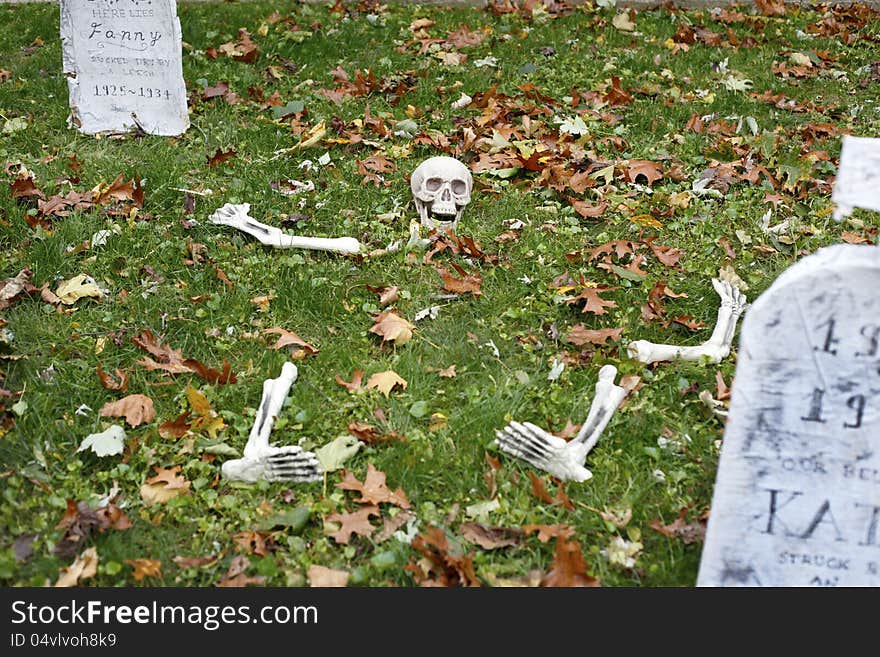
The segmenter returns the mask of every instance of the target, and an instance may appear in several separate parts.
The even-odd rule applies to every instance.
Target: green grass
[[[423,531],[436,524],[455,537],[468,507],[489,500],[487,452],[503,463],[496,475],[498,508],[481,520],[490,525],[569,524],[591,570],[607,586],[691,586],[695,580],[701,547],[653,531],[651,521],[672,522],[685,507],[689,523],[709,511],[723,425],[697,400],[699,390],[715,390],[716,369],[729,383],[736,364],[666,363],[649,369],[626,357],[625,344],[634,339],[698,344],[710,333],[717,306],[709,279],[731,263],[754,299],[794,260],[841,239],[842,231],[873,236],[875,218],[863,211],[841,226],[830,220],[830,185],[839,151],[838,135],[805,143],[804,126],[831,123],[841,132],[874,137],[880,132],[877,69],[880,58],[880,16],[874,12],[850,45],[832,36],[801,37],[823,17],[817,10],[790,9],[787,18],[721,24],[706,11],[645,10],[635,16],[635,34],[612,27],[613,11],[581,8],[560,16],[395,5],[333,14],[327,6],[277,2],[181,4],[185,78],[192,93],[225,80],[243,102],[197,101],[192,107],[192,127],[181,138],[137,137],[95,139],[66,128],[67,93],[61,67],[57,6],[0,6],[0,68],[12,73],[0,86],[0,125],[22,116],[28,127],[0,135],[0,159],[7,164],[6,183],[0,185],[0,279],[30,267],[36,286],[88,273],[112,292],[104,303],[84,299],[62,312],[34,297],[19,300],[1,314],[14,338],[0,366],[0,387],[22,396],[4,400],[0,440],[0,582],[8,585],[53,583],[71,559],[52,556],[67,499],[97,503],[116,482],[132,528],[91,535],[101,558],[95,585],[135,584],[127,558],[160,559],[163,573],[140,583],[204,587],[218,582],[239,552],[233,535],[258,528],[265,514],[305,506],[312,510],[306,527],[272,532],[277,548],[265,556],[251,555],[252,569],[271,585],[303,585],[313,564],[351,571],[352,583],[368,586],[412,585],[404,565],[420,556],[405,543],[356,537],[345,547],[324,535],[323,518],[357,507],[332,472],[323,484],[232,486],[217,478],[223,458],[207,453],[205,435],[179,441],[160,437],[157,426],[187,410],[186,385],[199,388],[228,425],[218,438],[237,451],[244,446],[265,377],[276,377],[288,353],[269,349],[261,330],[278,326],[292,330],[321,351],[297,363],[301,374],[273,435],[277,443],[321,447],[358,421],[380,426],[372,412],[383,408],[388,426],[408,440],[364,448],[346,465],[362,480],[369,462],[387,474],[388,485],[405,489]],[[441,278],[421,258],[399,253],[359,260],[302,251],[278,252],[206,221],[210,213],[225,202],[250,202],[255,217],[278,226],[286,214],[308,214],[292,231],[311,236],[355,236],[371,251],[403,238],[414,215],[406,174],[437,149],[354,127],[368,112],[390,124],[417,107],[419,129],[446,132],[455,148],[481,109],[449,109],[459,94],[496,90],[530,106],[519,85],[529,82],[552,99],[603,88],[617,75],[634,102],[605,110],[621,115],[616,125],[592,120],[582,147],[603,162],[643,159],[678,165],[684,179],[662,178],[649,193],[624,181],[619,168],[611,185],[579,196],[594,205],[601,195],[613,201],[601,219],[580,219],[563,194],[536,183],[537,174],[520,170],[508,178],[476,173],[476,193],[459,230],[499,257],[498,266],[444,253],[435,258],[482,274],[482,295],[438,300]],[[599,367],[607,362],[644,383],[617,413],[588,461],[592,480],[565,486],[576,510],[540,502],[532,495],[527,467],[495,451],[494,430],[512,418],[558,428],[584,420]],[[123,175],[145,179],[146,202],[136,219],[118,218],[98,208],[55,219],[49,229],[32,229],[26,218],[34,206],[12,199],[9,184],[21,164],[48,196],[70,189],[62,180],[76,174],[78,192]],[[83,437],[109,424],[96,411],[121,395],[101,387],[97,366],[129,374],[129,393],[143,393],[155,400],[156,421],[128,431],[126,459],[75,452]],[[678,268],[666,268],[647,252],[646,277],[632,281],[566,255],[616,239],[650,237],[684,252]],[[276,155],[298,142],[289,125],[247,98],[251,85],[305,105],[304,125],[341,120],[371,143],[333,144]],[[134,364],[143,354],[130,339],[145,328],[212,368],[228,360],[239,381],[219,387],[186,375],[171,379]],[[531,536],[519,545],[490,551],[462,542],[484,583],[551,568],[554,547]],[[670,202],[716,161],[735,161],[749,151],[781,184],[734,182],[721,198],[696,197],[670,213]],[[401,286],[395,308],[410,321],[423,308],[441,305],[437,319],[420,321],[410,344],[384,347],[370,330],[379,299],[367,286]],[[350,75],[371,67],[377,78],[412,71],[418,83],[398,100],[378,92],[333,103],[316,90],[334,87],[331,71],[339,65]],[[431,37],[443,37],[463,23],[490,34],[481,44],[459,48],[469,59],[451,67],[407,44],[416,17],[432,18]],[[605,316],[582,314],[550,286],[563,272],[618,289],[605,296],[618,304]],[[177,466],[192,484],[190,494],[147,508],[138,491],[154,467]],[[640,315],[649,290],[660,279],[687,297],[667,300],[669,316],[692,315],[707,326],[699,331],[647,322]],[[720,62],[752,81],[753,88],[832,108],[795,114],[721,86]],[[349,381],[354,368],[371,374],[392,368],[409,383],[403,392],[351,394],[333,381],[336,374]],[[675,54],[666,42],[683,23],[758,41],[754,48],[695,43]],[[791,53],[819,51],[835,60],[816,76],[784,79],[771,68]],[[205,57],[205,50],[236,38],[239,27],[248,28],[261,53],[254,64]],[[579,322],[590,328],[624,327],[621,340],[583,353],[562,339]],[[398,167],[386,188],[363,182],[355,162],[381,150]],[[599,553],[617,534],[644,544],[633,569],[620,568]],[[694,113],[744,123],[740,133],[723,137],[684,129]],[[791,218],[789,233],[772,240],[759,229],[766,194],[783,197],[772,223]],[[272,191],[270,182],[287,178],[311,179],[317,191],[291,200]],[[188,241],[206,245],[206,256],[235,283],[223,284],[210,261],[188,266]],[[496,242],[508,219],[526,222],[518,241]],[[68,251],[108,227],[115,231],[104,247]],[[202,568],[179,568],[173,557],[221,555]],[[214,190],[185,216],[185,195],[175,189]],[[32,556],[17,562],[12,541],[35,534]],[[633,520],[619,529],[596,512],[628,509]],[[570,363],[556,382],[547,381],[551,362],[567,351]],[[304,173],[299,164],[327,152],[334,164]],[[210,168],[206,160],[219,148],[236,150],[229,163]],[[629,218],[653,213],[663,227],[646,229]],[[556,135],[552,116],[534,115],[545,133]],[[447,416],[446,428],[428,431],[432,412]],[[275,10],[301,27],[265,22]],[[441,379],[434,370],[455,364],[457,377]],[[73,175],[65,164],[74,152],[83,168]],[[460,157],[471,163],[485,147],[470,147]],[[251,298],[275,295],[264,313]],[[809,151],[827,151],[831,162],[811,161]],[[719,239],[727,238],[737,254],[730,262]],[[498,67],[476,67],[473,62],[492,55]],[[267,66],[281,67],[281,79],[266,77]],[[753,117],[760,135],[750,133],[745,117]],[[507,120],[525,132],[520,115]],[[428,412],[410,412],[422,400]],[[621,151],[608,138],[625,139]],[[74,413],[84,403],[93,413]]]

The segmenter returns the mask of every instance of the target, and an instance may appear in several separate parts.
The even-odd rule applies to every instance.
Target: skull
[[[421,224],[429,228],[441,227],[445,230],[454,229],[462,215],[465,207],[470,202],[473,183],[471,174],[465,165],[452,157],[436,156],[425,160],[413,171],[410,182],[415,204],[419,214]]]

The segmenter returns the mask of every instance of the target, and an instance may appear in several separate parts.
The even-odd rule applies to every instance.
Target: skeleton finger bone
[[[347,254],[354,254],[360,251],[361,246],[358,240],[352,237],[332,238],[320,238],[288,235],[275,227],[264,224],[249,216],[250,204],[246,203],[237,205],[227,203],[212,214],[209,218],[212,223],[232,227],[251,235],[263,244],[280,248],[299,248]]]
[[[637,340],[630,343],[627,348],[628,356],[647,364],[663,361],[680,360],[696,361],[705,357],[710,363],[719,363],[729,354],[738,320],[748,306],[746,296],[735,286],[729,282],[713,279],[712,283],[721,300],[714,329],[709,339],[700,345],[692,346],[680,346],[650,342],[646,340]]]
[[[497,430],[495,443],[500,450],[562,480],[586,481],[593,475],[584,465],[586,457],[596,443],[625,395],[625,389],[613,383],[617,372],[613,365],[606,365],[601,369],[588,416],[577,436],[568,442],[531,423],[511,422],[501,430]]]
[[[261,402],[256,414],[256,418],[243,453],[243,458],[226,461],[221,468],[223,476],[228,479],[253,483],[259,480],[301,482],[320,480],[323,474],[315,453],[304,451],[300,446],[274,446],[269,444],[269,437],[276,418],[281,411],[284,401],[299,372],[293,363],[287,362],[282,368],[281,374],[277,378],[264,381]]]

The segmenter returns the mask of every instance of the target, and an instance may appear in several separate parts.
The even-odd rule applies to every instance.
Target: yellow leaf
[[[293,149],[303,149],[311,147],[317,144],[323,138],[326,133],[326,125],[323,119],[318,123],[302,135],[301,141]]]
[[[91,547],[86,550],[75,560],[73,564],[66,569],[56,582],[55,587],[70,587],[75,586],[82,580],[93,577],[97,572],[97,568],[99,559],[97,551],[95,547]]]
[[[182,489],[170,489],[162,484],[148,484],[144,483],[139,491],[142,498],[148,506],[159,503],[163,503],[184,492]]]
[[[428,431],[432,433],[440,431],[444,429],[448,426],[448,422],[447,418],[444,414],[437,412],[431,414]]]
[[[631,221],[637,224],[654,228],[659,229],[663,228],[663,224],[651,215],[649,214],[642,214],[636,216],[630,217],[630,221]]]
[[[377,389],[387,397],[392,389],[398,385],[405,389],[409,383],[392,370],[373,374],[369,379],[364,389]]]
[[[212,410],[209,402],[204,394],[190,385],[187,385],[186,392],[187,397],[192,408],[199,416],[207,416],[211,414]]]
[[[104,293],[94,280],[85,274],[81,274],[70,279],[61,282],[56,290],[55,294],[59,297],[61,302],[66,305],[71,305],[81,298],[88,297],[100,299],[104,299]]]

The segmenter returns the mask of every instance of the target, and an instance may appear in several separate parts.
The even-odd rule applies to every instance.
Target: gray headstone
[[[185,86],[182,74],[182,40],[175,0],[62,0],[60,7],[64,71],[68,79],[70,114],[69,123],[86,134],[130,131],[138,126],[149,134],[170,136],[182,134],[189,126]]]
[[[743,324],[731,402],[697,584],[701,586],[880,586],[880,247],[842,244],[820,250],[786,270],[748,311]]]

